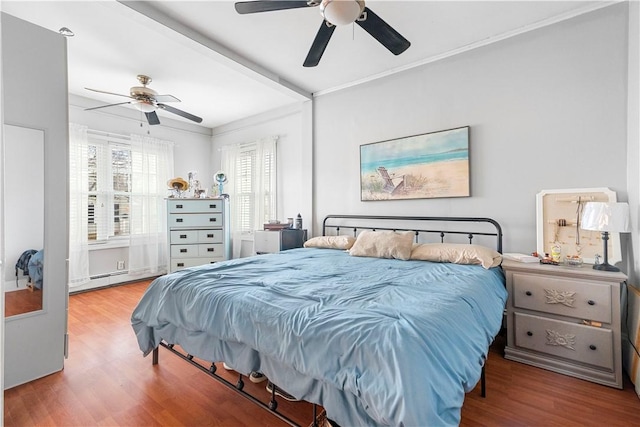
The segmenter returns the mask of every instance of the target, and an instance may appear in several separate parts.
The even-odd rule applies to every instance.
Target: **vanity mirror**
[[[45,211],[44,196],[44,134],[43,130],[5,124],[3,129],[4,137],[3,163],[4,225],[4,261],[5,317],[42,310],[46,285],[43,281],[44,259],[44,215]]]

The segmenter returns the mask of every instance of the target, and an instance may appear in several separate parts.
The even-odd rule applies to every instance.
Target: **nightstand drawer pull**
[[[213,217],[208,219],[210,220],[208,221],[212,222],[216,222],[217,220],[217,218]]]
[[[210,252],[214,252],[214,248],[207,248],[207,251]]]
[[[531,296],[532,294],[532,292],[531,291],[527,291],[524,293],[528,296]]]
[[[596,304],[595,301],[591,300],[588,300],[588,304],[592,306]]]
[[[533,333],[531,331],[527,331],[527,336],[533,336]]]
[[[211,209],[216,209],[217,207],[217,205],[215,204],[210,204],[209,207]]]
[[[178,218],[177,217],[176,222],[181,223],[183,222],[183,218]]]
[[[186,239],[187,237],[187,235],[185,234],[180,234],[179,238],[182,239]]]
[[[183,207],[183,205],[181,204],[177,204],[176,207],[176,209],[182,209]]]
[[[592,344],[588,347],[592,350],[596,350],[598,348],[594,345]]]
[[[207,238],[213,238],[214,236],[214,234],[207,234]]]
[[[184,263],[181,262],[176,264],[178,265],[176,266],[180,267],[184,267]]]
[[[183,248],[184,249],[180,249],[180,253],[187,253],[187,249]]]

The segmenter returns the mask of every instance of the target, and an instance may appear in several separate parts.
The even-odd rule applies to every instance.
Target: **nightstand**
[[[307,229],[283,229],[281,230],[256,230],[254,233],[254,249],[257,254],[273,253],[288,249],[301,248],[306,240],[307,233]]]
[[[546,265],[535,263],[523,263],[505,260],[502,265],[505,275],[509,296],[507,304],[507,344],[505,348],[505,358],[612,387],[622,388],[620,284],[628,278],[622,273],[594,270],[590,264],[577,267]]]

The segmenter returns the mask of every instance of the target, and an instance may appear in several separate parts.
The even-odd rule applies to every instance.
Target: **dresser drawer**
[[[219,229],[214,229],[210,230],[197,230],[198,238],[197,236],[198,243],[223,243],[223,230]]]
[[[170,233],[170,244],[194,244],[199,243],[199,230],[172,230]]]
[[[178,271],[185,268],[198,266],[206,264],[214,263],[221,260],[219,259],[214,259],[192,258],[177,258],[175,259],[171,259],[170,264],[170,272]]]
[[[221,213],[222,211],[223,202],[219,200],[193,200],[177,199],[175,200],[168,200],[168,211],[170,214],[175,213],[182,213],[186,212],[193,213]]]
[[[202,257],[210,257],[222,259],[224,258],[224,245],[220,243],[221,244],[202,244],[198,245],[198,255]]]
[[[613,370],[614,366],[613,347],[613,334],[611,330],[582,325],[519,313],[515,313],[515,346],[524,348],[604,368]]]
[[[585,281],[578,279],[573,280],[550,276],[514,273],[512,277],[513,289],[513,303],[514,307],[573,317],[579,319],[593,320],[605,323],[611,323],[611,287],[606,284]]]
[[[222,227],[223,223],[222,214],[186,214],[169,214],[169,228],[192,227]]]

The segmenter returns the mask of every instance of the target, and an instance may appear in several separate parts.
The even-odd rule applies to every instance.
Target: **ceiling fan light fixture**
[[[135,108],[145,113],[149,113],[154,111],[156,110],[156,106],[150,101],[146,101],[142,100],[133,104]]]
[[[364,10],[364,1],[360,0],[323,0],[320,5],[320,12],[324,19],[334,25],[347,25],[353,23],[360,17]]]

